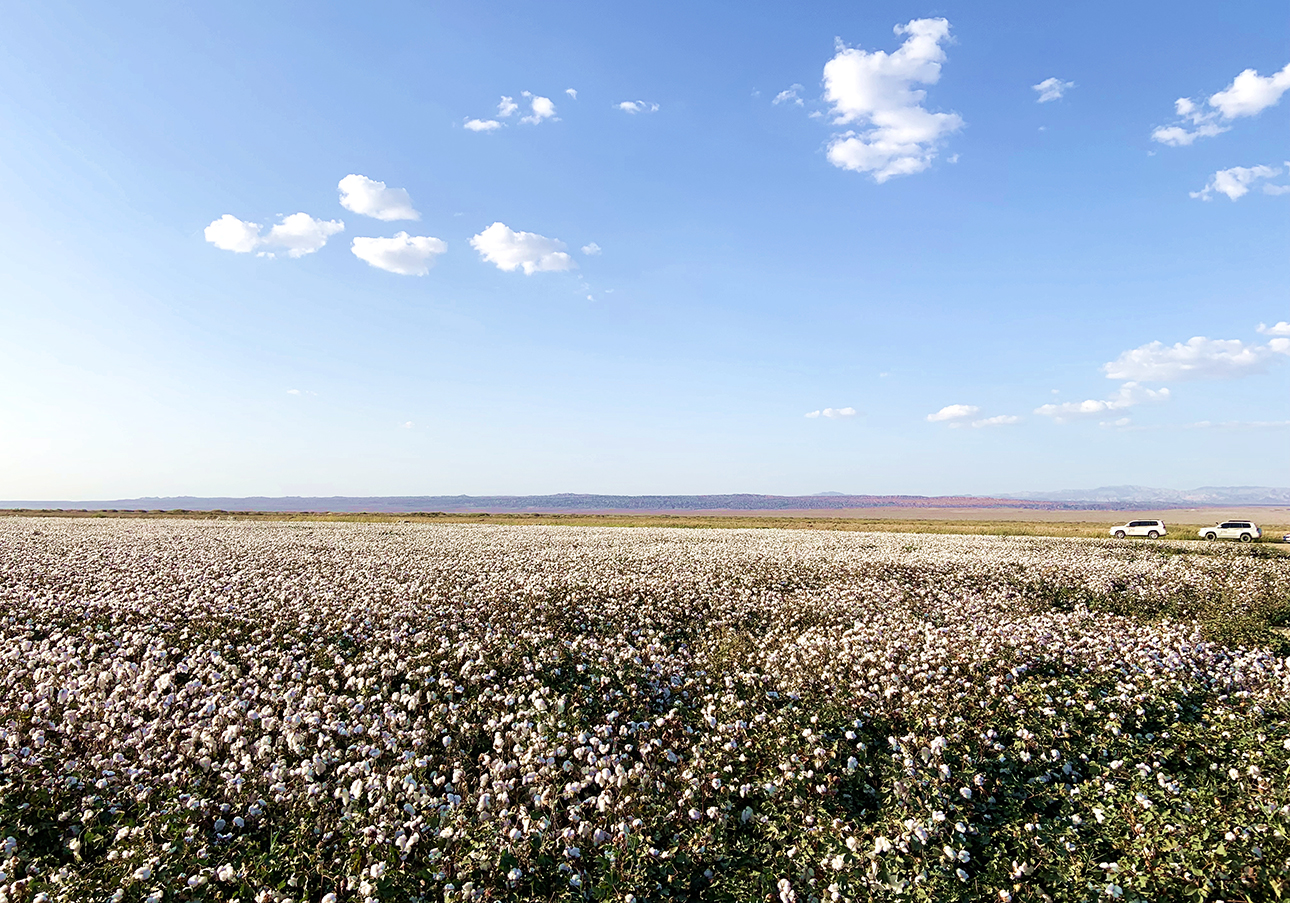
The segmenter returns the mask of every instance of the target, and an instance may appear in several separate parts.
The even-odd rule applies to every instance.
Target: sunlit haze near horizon
[[[756,493],[985,494],[1126,484],[1172,487],[1290,484],[1290,50],[1284,4],[1085,4],[1059,8],[1004,3],[628,4],[93,4],[9,3],[0,37],[0,499],[97,499],[145,496]]]

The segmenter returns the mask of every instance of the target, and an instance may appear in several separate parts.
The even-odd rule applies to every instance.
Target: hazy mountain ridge
[[[1175,490],[1131,485],[1098,487],[1094,489],[1020,493],[1000,493],[998,498],[1037,501],[1135,504],[1145,503],[1175,505],[1290,505],[1290,488],[1247,486],[1224,487],[1208,486],[1190,490]]]
[[[1200,505],[1290,505],[1290,490],[1259,487],[1209,487],[1188,491],[1163,490],[1130,486],[1045,493],[1027,493],[993,496],[943,496],[822,494],[807,496],[781,496],[754,494],[676,495],[639,495],[564,494],[517,496],[245,497],[149,497],[102,501],[40,501],[0,502],[0,507],[14,509],[308,512],[358,513],[489,512],[499,513],[765,511],[820,511],[865,508],[961,508],[965,509],[1022,508],[1038,510],[1120,510],[1148,504],[1158,507],[1184,507]]]

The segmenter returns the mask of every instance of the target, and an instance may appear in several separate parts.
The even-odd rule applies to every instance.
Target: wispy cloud
[[[799,107],[804,105],[803,99],[799,96],[798,92],[803,90],[803,86],[799,84],[794,84],[788,88],[778,93],[771,103],[777,105],[785,103],[791,103]]]
[[[1050,77],[1031,87],[1039,94],[1037,103],[1045,103],[1057,100],[1063,97],[1065,92],[1076,87],[1076,83],[1069,81],[1063,81],[1054,77]]]
[[[997,415],[992,417],[969,421],[955,420],[948,425],[952,428],[971,428],[976,429],[1003,426],[1019,423],[1024,418],[1014,415]]]
[[[568,88],[564,90],[566,94],[573,99],[576,100],[578,95],[578,91],[573,88]]]
[[[826,408],[807,413],[804,417],[813,419],[822,417],[830,419],[845,419],[855,416],[857,413],[856,409],[850,406],[839,408]]]
[[[1168,400],[1170,393],[1167,388],[1156,390],[1143,387],[1135,382],[1125,382],[1114,395],[1106,399],[1091,399],[1079,402],[1053,403],[1043,405],[1035,409],[1034,414],[1051,417],[1059,424],[1075,419],[1087,418],[1129,408],[1146,402],[1162,402]]]
[[[638,100],[636,101],[624,101],[617,104],[617,109],[632,114],[644,112],[652,113],[657,111],[661,108],[658,103]]]
[[[1282,173],[1280,167],[1259,165],[1251,167],[1235,167],[1217,171],[1203,189],[1189,193],[1191,197],[1209,201],[1214,193],[1222,193],[1234,201],[1248,193],[1253,184],[1262,180],[1264,193],[1272,195],[1290,193],[1290,186],[1276,185],[1266,181]]]
[[[581,247],[581,251],[584,255],[591,256],[596,256],[602,253],[601,247],[595,242],[591,242]]]
[[[1245,69],[1224,89],[1201,101],[1190,98],[1180,98],[1175,101],[1175,112],[1178,119],[1174,124],[1154,128],[1151,138],[1155,141],[1172,146],[1190,146],[1197,138],[1214,136],[1230,130],[1232,120],[1244,117],[1251,117],[1276,104],[1290,87],[1290,63],[1270,76],[1260,76],[1255,69]]]

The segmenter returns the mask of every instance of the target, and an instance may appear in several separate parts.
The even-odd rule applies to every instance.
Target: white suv
[[[1118,539],[1122,539],[1128,536],[1139,536],[1154,539],[1167,535],[1167,531],[1163,522],[1158,520],[1135,520],[1122,525],[1111,528],[1108,533]]]
[[[1230,520],[1217,525],[1203,528],[1198,532],[1205,540],[1230,539],[1237,539],[1243,542],[1250,542],[1261,537],[1261,529],[1250,521]]]

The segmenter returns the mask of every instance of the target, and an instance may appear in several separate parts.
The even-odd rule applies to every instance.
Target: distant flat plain
[[[1009,535],[1107,537],[1110,526],[1136,519],[1162,519],[1171,528],[1170,539],[1197,539],[1196,528],[1233,518],[1248,519],[1262,526],[1265,541],[1277,541],[1290,530],[1290,507],[1254,506],[1113,510],[1010,508],[964,508],[892,507],[792,510],[713,509],[677,511],[621,511],[470,513],[418,512],[414,513],[202,511],[119,510],[113,511],[2,509],[0,515],[66,517],[134,517],[400,523],[468,523],[506,525],[537,524],[587,526],[819,529],[853,531]]]

